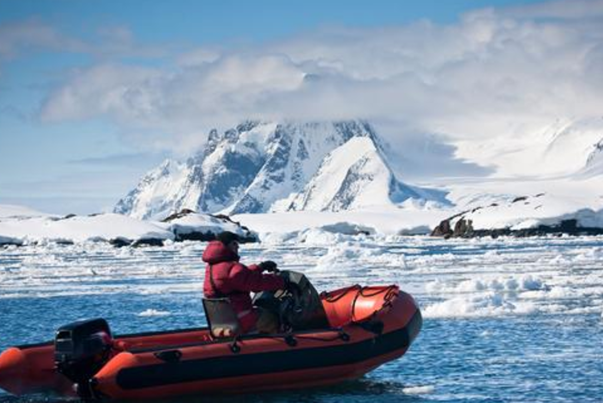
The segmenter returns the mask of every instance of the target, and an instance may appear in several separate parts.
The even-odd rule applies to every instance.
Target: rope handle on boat
[[[239,339],[238,337],[235,337],[229,347],[232,353],[237,354],[241,351],[241,348],[238,343]]]
[[[339,294],[332,296],[331,293],[327,292],[323,292],[322,295],[324,297],[325,301],[329,303],[333,303],[338,301],[348,294],[349,292],[354,291],[362,290],[362,288],[359,284],[355,284]]]
[[[297,335],[293,334],[281,335],[278,334],[274,335],[263,335],[262,338],[275,339],[282,339],[288,346],[292,347],[296,347],[298,344],[298,340],[308,340],[326,342],[332,342],[337,340],[341,340],[345,342],[349,342],[351,340],[351,336],[342,329],[341,329],[331,331],[338,333],[333,337],[322,337],[306,335]],[[232,353],[237,354],[241,351],[241,347],[238,343],[240,339],[239,337],[235,337],[229,347]]]
[[[329,303],[333,303],[338,301],[348,294],[353,291],[358,291],[356,298],[361,295],[366,298],[370,298],[386,292],[384,299],[387,303],[392,300],[398,288],[396,285],[391,285],[387,287],[378,289],[372,293],[366,293],[366,291],[372,287],[363,287],[358,284],[356,284],[344,290],[340,293],[333,296],[327,292],[323,292],[322,295],[325,301]]]
[[[296,347],[298,343],[297,339],[293,335],[289,335],[285,337],[284,338],[284,339],[287,345],[291,347]]]
[[[171,360],[176,361],[182,357],[182,353],[180,349],[190,347],[203,346],[209,344],[226,343],[224,342],[231,341],[228,345],[231,351],[236,354],[241,351],[241,347],[239,343],[242,340],[266,338],[269,339],[283,339],[289,346],[294,347],[298,344],[298,339],[303,339],[330,342],[340,340],[347,342],[351,339],[350,335],[346,333],[343,329],[334,328],[323,331],[325,333],[337,333],[337,335],[329,338],[305,335],[301,334],[269,334],[253,335],[252,338],[248,338],[244,335],[239,335],[231,339],[221,340],[206,342],[208,341],[181,344],[170,346],[165,346],[165,348],[171,348],[171,350],[164,350],[158,351],[152,348],[133,350],[127,350],[134,353],[149,352],[154,352],[155,357],[163,361]]]
[[[365,291],[366,290],[372,287],[362,287],[359,293],[361,295],[364,297],[369,298],[376,296],[383,293],[387,293],[384,297],[385,302],[386,301],[390,301],[394,297],[398,290],[398,286],[396,285],[391,285],[387,287],[382,289],[377,289],[375,292],[366,294]]]
[[[360,289],[354,298],[352,305],[352,319],[354,319],[354,315],[356,310],[356,304],[359,297],[361,296],[365,298],[371,298],[381,294],[385,293],[383,298],[384,302],[383,307],[387,307],[391,306],[391,302],[398,293],[398,286],[394,285],[390,285],[390,286],[383,288],[378,289],[371,293],[365,293],[365,291],[371,287],[360,287]],[[375,311],[371,317],[375,317],[378,311]]]

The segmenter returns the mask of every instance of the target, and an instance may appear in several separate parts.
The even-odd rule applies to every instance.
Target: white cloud
[[[603,17],[603,0],[559,0],[518,7],[512,7],[502,10],[502,14],[518,18],[547,18],[570,19],[586,19]]]
[[[377,29],[326,29],[275,43],[260,45],[242,50],[204,48],[182,54],[170,68],[147,69],[117,64],[105,64],[74,72],[70,80],[48,97],[42,110],[42,117],[53,120],[84,118],[100,115],[110,116],[135,133],[153,133],[149,143],[159,147],[178,149],[195,147],[205,140],[202,134],[211,127],[231,125],[245,118],[341,119],[361,117],[402,129],[389,131],[390,142],[409,132],[437,133],[459,142],[520,134],[562,117],[578,118],[599,115],[603,109],[603,16],[601,1],[551,2],[519,8],[479,10],[465,15],[457,24],[441,25],[425,21],[409,25]]]
[[[159,102],[157,97],[153,97],[153,92],[157,87],[151,80],[161,78],[160,73],[151,69],[111,64],[101,64],[85,70],[74,70],[68,83],[49,95],[49,99],[43,106],[41,112],[42,119],[46,121],[57,121],[73,119],[84,119],[102,115],[110,115],[122,121],[132,122],[138,120],[146,120],[152,118],[152,113],[161,107],[154,102]]]
[[[0,63],[26,54],[39,51],[70,52],[90,55],[98,59],[107,59],[121,57],[132,57],[155,58],[167,56],[171,52],[158,46],[144,45],[136,41],[132,33],[126,26],[106,26],[98,30],[95,36],[87,40],[78,39],[64,33],[53,26],[37,18],[29,18],[29,19],[6,23],[0,25]]]
[[[37,19],[33,18],[27,20],[0,25],[0,60],[15,57],[21,52],[36,49],[46,49],[68,51],[83,51],[85,47],[84,43],[80,41],[64,35],[51,26],[42,22]]]
[[[177,60],[178,65],[185,68],[188,67],[196,67],[201,66],[205,64],[214,62],[219,59],[221,55],[219,50],[215,49],[205,48],[199,48],[194,50],[186,52],[178,57]]]

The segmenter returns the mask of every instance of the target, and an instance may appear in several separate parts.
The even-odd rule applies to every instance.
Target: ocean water
[[[170,402],[338,402],[342,401],[359,402],[603,402],[603,237],[458,240],[447,241],[422,237],[403,237],[375,239],[318,233],[304,241],[242,246],[242,261],[250,263],[269,259],[278,262],[281,268],[304,272],[321,291],[354,284],[398,284],[418,301],[424,316],[423,330],[406,355],[377,369],[358,380],[324,388],[252,395],[174,399]],[[158,248],[113,248],[103,244],[60,246],[54,244],[0,249],[0,351],[12,345],[49,340],[60,325],[82,318],[105,317],[116,334],[201,326],[205,323],[201,300],[204,264],[201,260],[204,243],[180,243]],[[41,395],[14,397],[0,391],[0,402],[56,402],[64,399]]]

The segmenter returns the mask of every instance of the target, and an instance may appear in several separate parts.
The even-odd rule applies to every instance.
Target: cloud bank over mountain
[[[36,110],[41,128],[95,121],[110,122],[127,142],[127,153],[171,152],[181,159],[202,148],[211,128],[227,129],[246,119],[265,121],[297,120],[301,122],[361,119],[368,120],[391,145],[393,167],[411,178],[483,176],[494,174],[514,175],[523,170],[530,153],[518,154],[519,149],[532,149],[541,133],[587,122],[600,118],[603,100],[603,0],[537,3],[525,6],[482,9],[467,13],[451,24],[426,20],[376,27],[328,26],[297,33],[284,39],[259,42],[206,42],[200,47],[190,42],[162,42],[143,37],[131,27],[106,24],[79,37],[61,30],[54,20],[35,17],[0,25],[0,80],[24,63],[32,53],[59,55],[66,60],[27,90],[37,97],[35,102],[22,102],[23,97],[9,92],[0,109],[0,115],[27,122]],[[492,150],[508,153],[503,162]]]
[[[528,132],[559,117],[583,118],[601,114],[603,100],[603,1],[577,1],[498,9],[485,9],[466,14],[455,24],[444,25],[423,21],[407,25],[378,28],[331,27],[295,36],[283,41],[226,48],[210,47],[191,50],[158,67],[135,63],[105,62],[72,71],[68,79],[49,94],[40,111],[43,120],[52,121],[108,116],[128,128],[125,132],[144,134],[147,144],[160,148],[187,150],[201,145],[209,128],[229,126],[245,118],[266,120],[291,119],[309,120],[368,119],[383,131],[390,141],[398,139],[403,143],[405,133],[432,133],[460,141]]]

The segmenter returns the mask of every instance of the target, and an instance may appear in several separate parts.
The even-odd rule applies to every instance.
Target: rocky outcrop
[[[496,238],[502,236],[524,237],[543,236],[547,236],[552,235],[557,236],[568,235],[575,236],[598,235],[603,235],[603,228],[595,227],[586,227],[578,225],[578,220],[574,219],[561,220],[558,224],[546,225],[542,224],[528,228],[515,229],[507,227],[502,228],[482,229],[473,229],[472,220],[464,218],[458,218],[461,214],[444,220],[431,231],[431,236],[447,238],[460,238],[489,237]],[[455,222],[453,226],[451,222]]]
[[[472,221],[463,218],[459,219],[452,226],[451,222],[452,218],[444,220],[437,226],[431,231],[431,236],[439,237],[443,237],[447,239],[453,237],[461,237],[466,238],[470,237],[475,236],[475,232],[472,225]]]
[[[184,209],[180,211],[172,214],[160,221],[167,223],[177,220],[177,219],[185,217],[191,214],[197,213],[193,210],[189,209]]]
[[[108,243],[116,247],[145,247],[149,246],[160,247],[167,243],[191,240],[198,241],[209,241],[215,239],[217,234],[223,231],[230,231],[239,235],[242,242],[255,242],[259,240],[257,234],[246,227],[226,216],[215,216],[197,213],[191,210],[184,210],[167,218],[163,222],[155,221],[145,221],[122,215],[110,213],[106,214],[96,214],[88,216],[12,218],[3,218],[0,222],[0,246],[44,244],[48,243],[64,245],[71,245],[82,242]]]
[[[228,231],[238,234],[241,243],[259,242],[258,235],[248,228],[233,220],[229,216],[221,214],[212,215],[210,214],[201,214],[189,209],[184,209],[179,212],[173,214],[162,220],[163,223],[169,224],[168,229],[174,233],[175,237],[175,241],[210,241],[215,240],[217,235],[223,231]]]
[[[0,247],[7,246],[22,246],[24,242],[19,239],[11,237],[1,236],[0,237]]]
[[[164,246],[164,242],[162,239],[150,238],[147,238],[143,239],[139,239],[135,241],[130,245],[133,247],[142,247],[146,246],[159,247]]]

